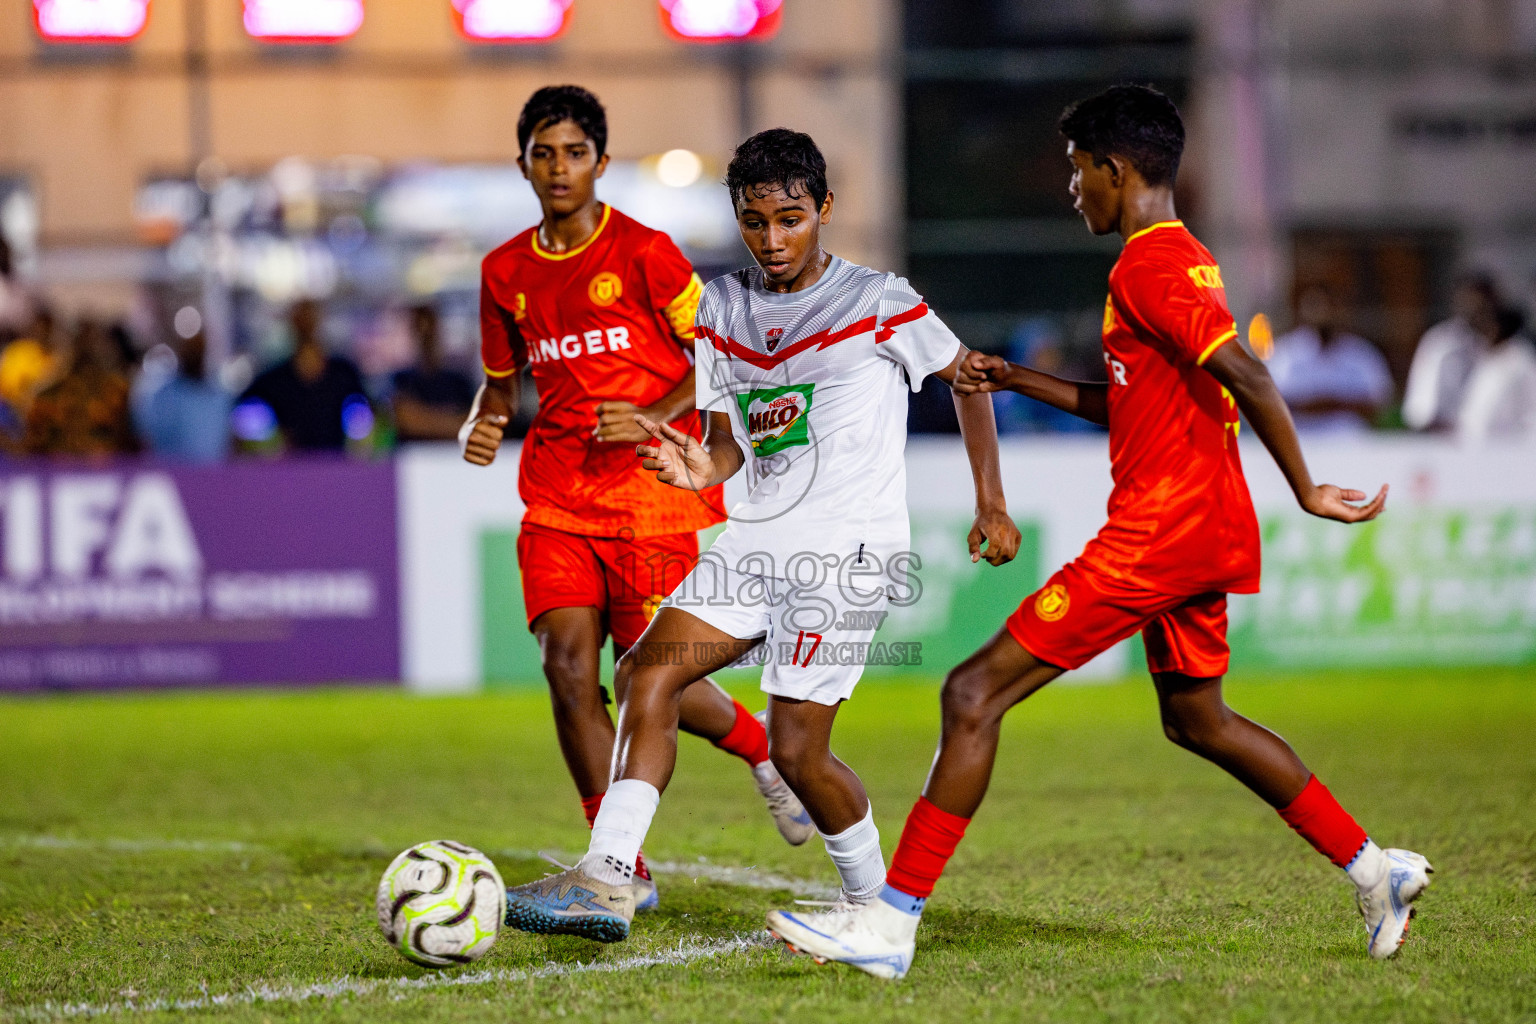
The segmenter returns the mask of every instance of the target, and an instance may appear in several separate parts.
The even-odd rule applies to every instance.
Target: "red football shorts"
[[[1023,647],[1041,661],[1067,669],[1075,669],[1136,632],[1143,632],[1149,669],[1154,673],[1175,672],[1203,679],[1226,674],[1229,663],[1226,593],[1215,592],[1191,596],[1163,594],[1129,585],[1074,561],[1052,576],[1046,585],[1022,603],[1006,622],[1009,632]]]
[[[698,560],[697,533],[670,534],[630,540],[579,535],[535,524],[523,523],[516,546],[529,625],[547,610],[569,607],[596,607],[602,615],[605,629],[619,646],[630,647],[640,637],[663,598],[676,588]]]

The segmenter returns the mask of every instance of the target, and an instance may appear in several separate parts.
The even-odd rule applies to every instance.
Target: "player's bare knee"
[[[1188,748],[1188,741],[1181,722],[1176,718],[1165,713],[1162,718],[1162,725],[1165,736],[1169,741],[1182,748]]]
[[[1198,754],[1203,754],[1215,747],[1222,725],[1221,718],[1204,713],[1166,707],[1162,708],[1162,722],[1165,735],[1169,740],[1182,748]]]
[[[630,652],[626,651],[616,662],[613,682],[615,702],[622,704],[626,701],[631,690],[635,663],[631,657]]]
[[[632,658],[632,652],[620,659],[615,674],[615,695],[624,717],[636,716],[659,723],[676,722],[679,711],[678,704],[681,694],[694,680],[676,670],[648,663],[644,658]]]
[[[769,758],[791,789],[798,789],[808,775],[814,774],[817,765],[824,755],[830,755],[824,745],[820,745],[805,737],[792,735],[774,737],[770,735]]]
[[[976,666],[962,664],[947,675],[941,693],[941,707],[945,728],[975,729],[984,727],[1000,714],[996,699],[996,688],[985,671]]]
[[[597,672],[591,653],[576,646],[550,640],[543,645],[541,651],[542,667],[552,693],[559,699],[564,700],[577,696],[596,693]]]

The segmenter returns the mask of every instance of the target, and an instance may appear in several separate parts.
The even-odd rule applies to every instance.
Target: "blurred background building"
[[[7,334],[36,333],[26,302],[47,306],[61,340],[81,317],[124,325],[130,361],[197,336],[207,377],[234,393],[294,347],[287,308],[300,299],[322,300],[325,342],[357,364],[377,399],[415,355],[410,307],[432,305],[444,362],[473,373],[475,279],[480,255],[537,218],[537,206],[515,167],[515,114],[532,89],[554,81],[581,82],[608,103],[615,165],[603,185],[605,198],[673,235],[707,276],[743,262],[719,176],[734,144],[753,130],[780,123],[810,130],[827,152],[840,205],[832,242],[848,257],[905,272],[971,343],[1075,374],[1096,374],[1098,313],[1117,242],[1088,236],[1071,212],[1055,119],[1066,102],[1119,80],[1154,82],[1183,105],[1192,133],[1179,194],[1184,215],[1219,256],[1239,322],[1264,312],[1283,335],[1309,288],[1327,292],[1342,326],[1381,352],[1394,384],[1374,422],[1394,425],[1419,337],[1450,314],[1459,271],[1490,274],[1506,307],[1522,309],[1536,281],[1536,0],[783,0],[31,0],[0,24],[0,217],[18,297],[0,311]],[[1010,429],[1052,429],[1066,424],[1022,404],[1003,410]],[[914,427],[945,429],[944,402],[917,407]]]
[[[414,358],[406,308],[425,302],[436,307],[445,359],[476,371],[478,264],[482,254],[538,219],[538,206],[516,167],[515,120],[526,97],[541,85],[570,80],[592,88],[609,107],[612,168],[603,183],[603,197],[675,237],[708,277],[741,260],[729,204],[718,181],[735,142],[759,128],[786,121],[815,133],[828,155],[839,192],[838,245],[851,258],[886,266],[900,259],[899,10],[891,4],[844,0],[799,4],[634,0],[298,0],[39,0],[0,24],[0,209],[21,279],[67,323],[82,316],[125,321],[140,352],[205,335],[208,371],[235,391],[294,345],[285,310],[299,299],[322,300],[325,339],[377,383]]]

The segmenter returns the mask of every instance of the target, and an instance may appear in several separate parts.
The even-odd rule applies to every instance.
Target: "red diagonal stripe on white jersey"
[[[894,335],[896,327],[920,319],[929,312],[929,308],[925,302],[895,315],[886,320],[878,331],[875,339],[877,344],[886,341]]]
[[[759,353],[728,336],[722,336],[701,323],[696,329],[709,339],[715,349],[729,356],[739,358],[762,369],[769,369],[788,358],[814,347],[824,348],[842,341],[874,331],[876,327],[876,316],[869,316],[836,331],[824,330],[800,340],[776,353],[770,354]]]

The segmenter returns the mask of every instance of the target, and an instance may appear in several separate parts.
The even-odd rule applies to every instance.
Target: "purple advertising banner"
[[[394,681],[400,679],[396,484],[393,464],[320,459],[186,467],[148,462],[76,465],[0,461],[0,691],[237,683],[318,683],[340,681]]]

